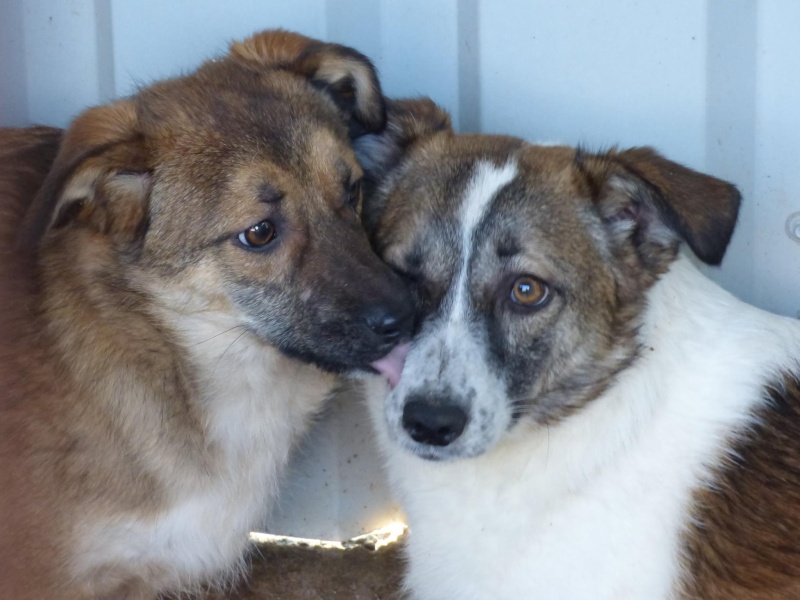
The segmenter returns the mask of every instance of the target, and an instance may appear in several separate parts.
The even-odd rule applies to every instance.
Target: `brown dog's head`
[[[84,277],[137,289],[145,282],[168,304],[173,301],[180,310],[233,315],[238,323],[288,354],[337,372],[362,367],[387,353],[410,328],[410,300],[403,282],[373,254],[360,222],[362,171],[351,148],[351,137],[384,127],[385,110],[378,80],[370,61],[353,50],[282,31],[267,31],[232,46],[229,56],[207,63],[188,76],[159,82],[118,103],[91,109],[77,118],[68,130],[55,163],[27,218],[22,243],[38,241],[47,262],[63,258]]]
[[[388,435],[423,457],[441,459],[474,456],[486,451],[520,420],[548,425],[594,399],[636,356],[640,346],[636,334],[651,286],[670,266],[682,241],[705,263],[720,263],[736,222],[740,196],[732,185],[673,163],[645,148],[594,154],[562,146],[534,146],[510,137],[454,135],[443,112],[426,100],[391,104],[386,132],[358,141],[360,159],[377,186],[366,202],[365,215],[377,252],[411,284],[417,303],[419,330],[411,345],[400,382],[386,401]]]

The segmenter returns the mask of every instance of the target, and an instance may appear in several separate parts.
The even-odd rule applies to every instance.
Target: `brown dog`
[[[291,448],[337,381],[335,373],[363,371],[392,348],[410,327],[410,300],[403,284],[371,251],[359,221],[361,170],[350,147],[350,137],[383,127],[384,106],[373,66],[356,51],[276,30],[233,45],[228,57],[202,65],[194,74],[154,84],[126,100],[86,111],[64,134],[48,129],[6,132],[0,142],[2,210],[2,330],[0,364],[0,459],[2,463],[0,573],[3,599],[143,598],[183,590],[236,572],[251,530],[262,521]]]

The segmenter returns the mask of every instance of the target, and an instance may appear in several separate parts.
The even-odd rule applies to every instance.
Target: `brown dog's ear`
[[[254,35],[246,40],[232,44],[230,54],[233,59],[256,70],[273,69],[288,70],[307,78],[317,87],[327,92],[347,117],[350,135],[354,138],[368,133],[380,131],[385,125],[385,110],[384,101],[376,71],[370,60],[354,49],[336,44],[326,43],[284,30],[269,30]]]
[[[590,188],[602,217],[609,226],[614,237],[632,240],[645,264],[655,266],[662,260],[664,253],[673,256],[680,239],[685,241],[700,260],[708,264],[718,265],[722,260],[736,224],[741,197],[737,189],[730,183],[695,171],[664,158],[650,148],[636,148],[623,151],[613,151],[597,156],[576,153],[575,163]]]
[[[146,200],[149,192],[150,174],[143,138],[139,131],[135,108],[129,100],[90,109],[75,119],[64,135],[62,143],[53,165],[24,219],[19,243],[26,245],[33,240],[38,241],[45,232],[73,225],[85,226],[114,237],[119,241],[131,241],[138,235],[146,213]]]

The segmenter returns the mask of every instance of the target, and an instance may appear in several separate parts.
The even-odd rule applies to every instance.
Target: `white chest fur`
[[[411,529],[409,586],[418,599],[500,600],[673,599],[680,576],[680,535],[687,522],[692,489],[707,482],[708,469],[718,463],[733,432],[745,427],[762,399],[762,385],[782,367],[795,368],[800,351],[800,323],[767,314],[739,302],[702,276],[686,259],[680,259],[652,292],[642,337],[646,348],[641,359],[621,375],[614,387],[574,416],[551,428],[518,427],[487,454],[475,459],[444,463],[425,462],[392,445],[386,437],[380,395],[370,405],[381,437],[393,486],[407,513]]]
[[[185,317],[180,325],[204,394],[197,400],[209,453],[214,458],[213,467],[205,473],[206,465],[152,465],[154,473],[173,474],[163,485],[170,500],[165,510],[155,517],[140,518],[134,515],[102,523],[92,522],[82,536],[87,546],[77,570],[85,572],[109,564],[130,565],[133,572],[151,572],[154,588],[179,586],[188,581],[196,582],[236,568],[248,541],[248,533],[261,525],[277,490],[281,473],[291,450],[335,384],[335,378],[314,368],[286,358],[277,351],[254,340],[224,316],[206,314],[201,317]]]

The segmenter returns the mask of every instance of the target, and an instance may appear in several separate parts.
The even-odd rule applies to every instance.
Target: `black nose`
[[[467,423],[467,415],[464,410],[452,404],[433,403],[425,400],[411,400],[405,404],[402,420],[402,425],[412,439],[417,442],[434,446],[448,446],[462,434]]]
[[[413,310],[408,307],[403,306],[402,308],[377,307],[372,310],[367,314],[366,321],[369,328],[386,343],[394,343],[400,340],[401,338],[410,336],[412,330],[413,320]]]

